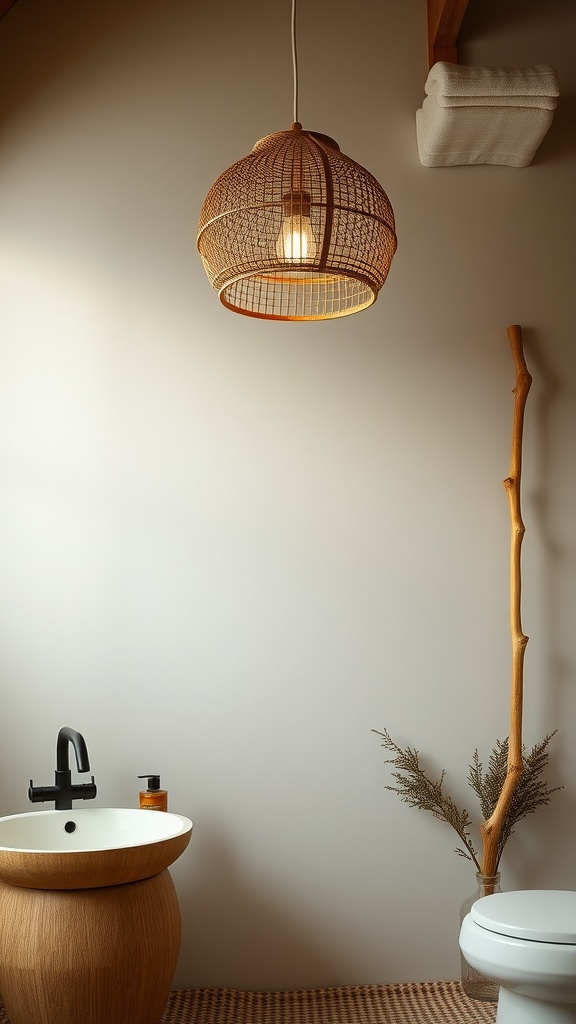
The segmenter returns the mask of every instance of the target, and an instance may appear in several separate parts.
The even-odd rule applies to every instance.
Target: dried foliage
[[[445,770],[436,781],[429,778],[420,763],[419,751],[410,747],[402,748],[394,742],[387,731],[371,730],[383,739],[382,746],[394,755],[383,763],[394,765],[395,770],[391,774],[396,784],[384,787],[398,794],[401,800],[410,806],[431,812],[434,817],[447,823],[456,831],[463,845],[455,850],[458,855],[472,861],[481,873],[479,856],[472,842],[470,832],[472,822],[467,809],[459,809],[443,788]],[[498,848],[498,864],[505,845],[519,820],[549,802],[552,793],[564,787],[559,786],[550,789],[541,776],[548,764],[548,746],[554,731],[528,752],[523,747],[523,771],[504,821]],[[508,742],[496,740],[485,770],[476,749],[469,767],[468,782],[479,800],[481,812],[485,820],[490,817],[498,800],[507,772]]]

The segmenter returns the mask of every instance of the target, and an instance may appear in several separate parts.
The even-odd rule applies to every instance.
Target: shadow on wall
[[[152,15],[158,17],[158,3],[153,0],[101,0],[96,4],[78,3],[78,0],[57,0],[57,3],[15,4],[0,22],[0,125],[7,121],[69,67],[81,61],[85,55],[132,24],[137,24]],[[171,5],[169,0],[163,0],[163,17]]]
[[[180,959],[172,988],[185,988],[198,984],[201,977],[203,987],[259,988],[259,981],[266,976],[271,988],[286,988],[286,979],[291,976],[307,979],[302,986],[315,985],[321,977],[326,985],[336,984],[347,976],[346,963],[339,960],[329,948],[320,948],[295,918],[288,918],[284,909],[266,900],[254,874],[244,874],[232,847],[213,824],[204,819],[200,830],[195,824],[190,856],[185,861],[184,873],[177,880],[183,927]]]
[[[464,16],[461,33],[464,41],[468,39],[472,40],[480,34],[487,37],[500,34],[505,29],[532,22],[539,27],[541,26],[542,5],[540,0],[508,0],[504,3],[500,0],[483,0],[482,4],[469,3]],[[572,0],[549,0],[547,7],[547,20],[551,23],[562,17],[563,12],[569,13]]]
[[[574,129],[576,122],[576,97],[562,95],[562,82],[560,82],[561,93],[558,99],[558,106],[554,114],[554,119],[550,130],[545,137],[538,149],[532,162],[535,165],[553,160],[570,158],[576,151],[576,133]]]
[[[552,437],[553,422],[559,403],[569,401],[567,387],[553,372],[545,353],[545,339],[535,330],[524,330],[527,361],[537,389],[534,408],[536,450],[533,457],[536,486],[527,495],[541,543],[546,556],[543,573],[539,581],[546,616],[544,634],[548,646],[546,695],[548,716],[547,720],[553,723],[561,723],[561,708],[565,706],[565,692],[572,685],[575,664],[566,662],[561,653],[562,648],[560,627],[561,611],[562,574],[569,562],[569,553],[560,547],[555,535],[553,510],[550,504],[553,478],[561,472],[555,461]],[[563,743],[567,738],[560,733],[553,743]]]
[[[566,845],[573,845],[571,826],[576,814],[576,799],[571,794],[565,780],[566,789],[554,796],[549,806],[538,810],[538,816],[542,815],[540,826],[531,824],[530,828],[518,828],[509,841],[509,849],[504,855],[502,867],[502,888],[507,890],[542,888],[574,890],[576,886],[576,871],[566,859],[564,845],[558,842],[550,842],[550,836],[565,836]]]

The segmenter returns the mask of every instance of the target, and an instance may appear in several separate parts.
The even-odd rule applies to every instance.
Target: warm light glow
[[[316,245],[312,230],[310,218],[293,217],[284,219],[282,230],[277,243],[277,254],[280,259],[297,261],[314,259],[316,252]]]
[[[310,197],[307,193],[295,192],[283,197],[284,215],[282,228],[277,240],[276,247],[277,256],[280,260],[297,262],[314,260],[317,252],[317,247],[310,218]]]

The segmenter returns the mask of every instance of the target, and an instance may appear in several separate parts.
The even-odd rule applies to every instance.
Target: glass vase
[[[498,982],[482,974],[470,966],[461,952],[461,982],[464,993],[470,998],[482,1001],[497,1002],[499,989]],[[462,903],[460,910],[460,922],[461,924],[475,902],[482,897],[501,891],[500,882],[500,872],[491,877],[476,872],[477,889],[471,896]]]

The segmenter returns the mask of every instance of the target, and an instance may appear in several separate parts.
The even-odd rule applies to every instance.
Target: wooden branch
[[[498,846],[504,820],[523,770],[522,749],[523,667],[528,637],[523,633],[521,625],[521,547],[525,531],[521,515],[520,491],[522,460],[522,442],[525,404],[532,380],[524,359],[521,327],[513,324],[507,330],[516,372],[512,434],[510,475],[503,481],[508,499],[511,527],[510,564],[510,627],[512,646],[512,662],[510,712],[510,726],[508,752],[507,774],[495,808],[490,818],[482,823],[481,830],[483,846],[482,874],[492,876],[496,873],[498,860]]]
[[[427,0],[429,65],[431,67],[438,61],[458,62],[457,47],[457,40],[463,17],[468,4],[468,0]]]

